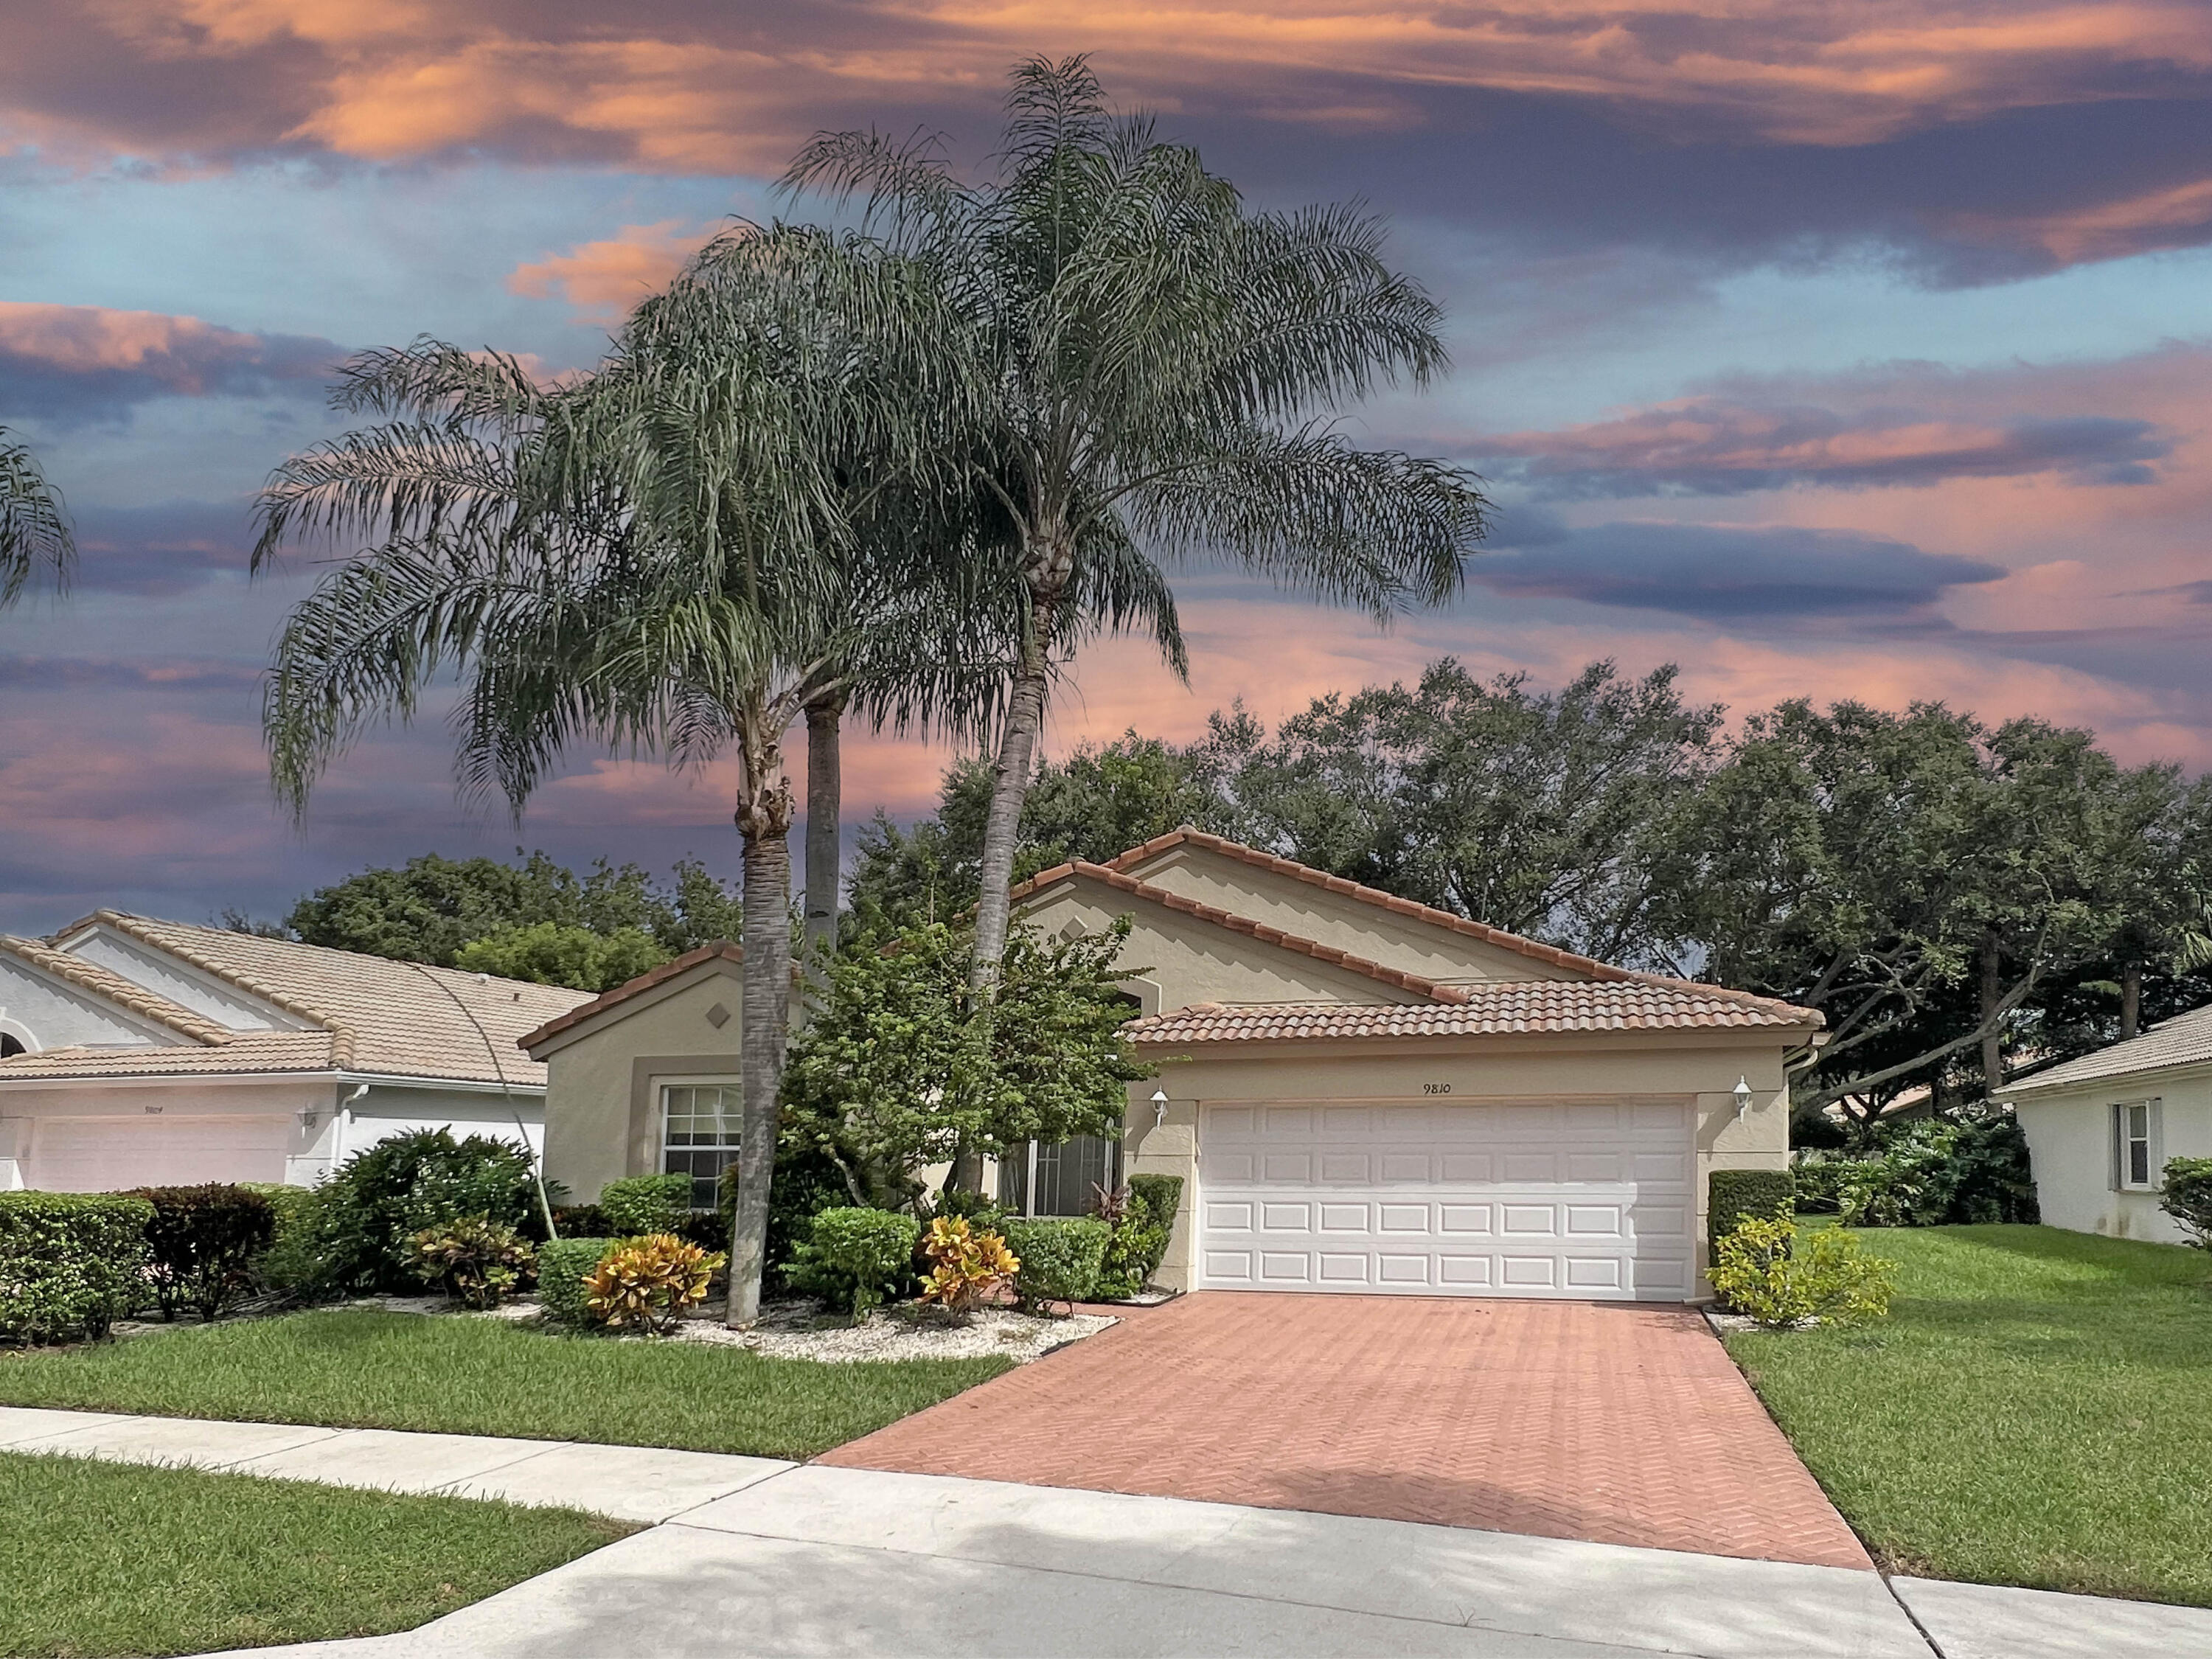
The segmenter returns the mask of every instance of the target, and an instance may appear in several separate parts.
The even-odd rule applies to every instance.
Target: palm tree
[[[976,186],[955,177],[934,138],[901,143],[860,131],[817,135],[785,176],[786,188],[863,201],[867,224],[902,252],[936,272],[957,330],[936,348],[957,362],[977,425],[969,453],[1014,527],[1023,630],[1000,743],[982,860],[974,984],[987,997],[1005,945],[1016,833],[1059,653],[1076,617],[1145,616],[1169,645],[1175,619],[1164,568],[1150,555],[1219,556],[1319,599],[1363,606],[1381,619],[1456,592],[1465,558],[1485,532],[1486,503],[1468,474],[1438,461],[1357,447],[1325,422],[1328,411],[1396,383],[1426,384],[1445,364],[1437,305],[1383,261],[1380,222],[1341,206],[1255,213],[1188,149],[1159,141],[1148,119],[1113,117],[1085,59],[1030,59],[1014,71],[997,177]]]
[[[4,428],[0,428],[0,610],[12,605],[42,572],[49,574],[59,586],[66,584],[76,556],[73,541],[58,494],[52,488],[27,447],[9,441]]]
[[[744,849],[742,1103],[729,1319],[740,1325],[757,1317],[791,984],[789,832],[793,806],[781,738],[811,702],[872,696],[892,716],[930,707],[928,663],[944,637],[947,610],[912,571],[859,560],[848,471],[861,459],[902,478],[912,407],[933,407],[923,368],[855,345],[898,340],[869,320],[896,296],[896,270],[860,240],[783,228],[722,238],[699,269],[639,309],[599,369],[567,386],[538,387],[510,360],[430,343],[358,357],[346,370],[340,404],[385,420],[292,459],[263,491],[257,568],[289,539],[368,532],[380,541],[330,574],[292,616],[277,647],[264,713],[278,793],[298,811],[315,778],[372,721],[411,716],[438,674],[458,667],[464,686],[455,715],[464,788],[520,806],[576,745],[596,742],[693,766],[726,751],[737,760],[736,819]]]

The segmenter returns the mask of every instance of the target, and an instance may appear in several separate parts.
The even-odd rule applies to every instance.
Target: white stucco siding
[[[292,1178],[292,1166],[329,1132],[336,1107],[333,1085],[321,1079],[199,1079],[156,1083],[79,1081],[38,1089],[12,1087],[0,1091],[0,1186],[61,1191],[102,1191],[141,1185],[243,1181],[276,1182]]]
[[[64,981],[40,973],[13,957],[0,957],[0,1030],[8,1030],[33,1051],[81,1045],[93,1047],[141,1047],[183,1042],[173,1032],[134,1018]]]
[[[2156,1192],[2122,1189],[2117,1168],[2114,1109],[2122,1103],[2150,1100],[2158,1102],[2154,1165],[2172,1158],[2212,1158],[2212,1069],[2197,1068],[2187,1073],[2122,1075],[2019,1099],[2014,1108],[2027,1139],[2042,1218],[2046,1224],[2090,1233],[2164,1243],[2182,1243],[2186,1235],[2159,1206]]]
[[[177,1004],[207,1016],[234,1030],[307,1030],[310,1024],[159,952],[103,928],[96,930],[68,946],[70,953],[103,968]]]

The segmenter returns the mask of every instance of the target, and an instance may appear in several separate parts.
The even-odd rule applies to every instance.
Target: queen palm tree
[[[0,428],[0,610],[12,605],[42,572],[61,585],[66,584],[75,557],[74,544],[58,492],[52,488],[27,447],[9,441],[5,428]]]
[[[817,135],[786,174],[785,187],[863,203],[866,222],[902,253],[935,271],[957,328],[937,349],[958,363],[976,426],[969,452],[1014,529],[1023,633],[1010,684],[982,857],[974,978],[987,998],[1005,943],[1016,833],[1053,678],[1073,617],[1113,611],[1112,593],[1147,595],[1144,608],[1173,625],[1164,561],[1213,556],[1323,600],[1360,605],[1383,620],[1407,606],[1441,603],[1462,585],[1463,560],[1485,532],[1486,501],[1461,469],[1396,452],[1360,449],[1326,422],[1330,412],[1392,384],[1425,385],[1445,364],[1437,305],[1384,261],[1380,222],[1346,207],[1255,213],[1188,148],[1160,141],[1148,119],[1112,116],[1086,61],[1028,60],[1014,70],[996,177],[972,185],[955,176],[935,138],[899,142],[863,131]]]
[[[742,1102],[729,1319],[741,1325],[757,1317],[791,980],[789,832],[794,805],[780,745],[811,702],[862,696],[890,719],[926,718],[945,702],[931,669],[976,607],[946,604],[915,566],[863,560],[852,474],[869,467],[925,498],[911,411],[943,404],[879,316],[901,303],[898,270],[860,240],[778,227],[723,237],[697,270],[639,309],[599,370],[568,385],[539,387],[512,360],[428,342],[356,358],[341,386],[340,404],[385,420],[292,459],[264,490],[257,568],[289,540],[364,532],[380,539],[334,571],[293,614],[277,647],[264,716],[278,793],[298,810],[318,775],[373,721],[411,716],[441,672],[463,674],[455,720],[464,789],[520,806],[577,746],[596,743],[694,766],[726,751],[737,760],[736,818],[744,853]]]

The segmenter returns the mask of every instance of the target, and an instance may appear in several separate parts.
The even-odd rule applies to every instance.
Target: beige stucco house
[[[87,1191],[224,1180],[312,1184],[348,1156],[403,1130],[434,1127],[538,1142],[545,1072],[516,1048],[516,1037],[589,997],[582,993],[102,909],[41,940],[0,936],[0,1188]]]
[[[1614,969],[1187,829],[1099,865],[1079,862],[1043,872],[1016,890],[1019,915],[1048,935],[1091,934],[1128,915],[1132,1041],[1163,1073],[1133,1089],[1123,1140],[1035,1148],[995,1172],[1001,1199],[1036,1214],[1079,1212],[1093,1182],[1145,1171],[1182,1176],[1185,1192],[1161,1280],[1179,1288],[1672,1300],[1699,1297],[1706,1177],[1716,1167],[1784,1168],[1788,1155],[1785,1063],[1820,1038],[1818,1013],[1745,993]],[[736,1154],[737,953],[721,946],[682,958],[528,1035],[526,1047],[549,1066],[547,1168],[581,1199],[616,1176],[682,1168],[703,1183]]]
[[[2212,1005],[2166,1020],[2140,1036],[2069,1061],[2014,1085],[2006,1090],[2028,1142],[2042,1218],[2046,1224],[2087,1232],[2169,1243],[2183,1243],[2186,1235],[2157,1203],[2164,1164],[2169,1158],[2212,1158]]]

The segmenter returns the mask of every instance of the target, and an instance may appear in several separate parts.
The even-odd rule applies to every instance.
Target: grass
[[[407,1629],[586,1553],[636,1528],[580,1512],[445,1498],[406,1496],[177,1468],[120,1465],[68,1457],[0,1453],[0,1555],[7,1581],[0,1599],[0,1652],[15,1659],[98,1659],[106,1656],[197,1653],[214,1649],[368,1635]]]
[[[733,1348],[553,1334],[494,1320],[334,1309],[151,1334],[92,1347],[0,1354],[0,1404],[647,1445],[804,1460],[950,1396],[1009,1369],[1005,1358],[837,1364],[766,1358]]]
[[[1923,1576],[2212,1607],[2212,1293],[2203,1253],[2034,1226],[1972,1226],[1861,1233],[1869,1251],[1899,1264],[1899,1289],[1891,1319],[1850,1329],[1731,1334],[1728,1346],[1838,1507],[1887,1566]]]

